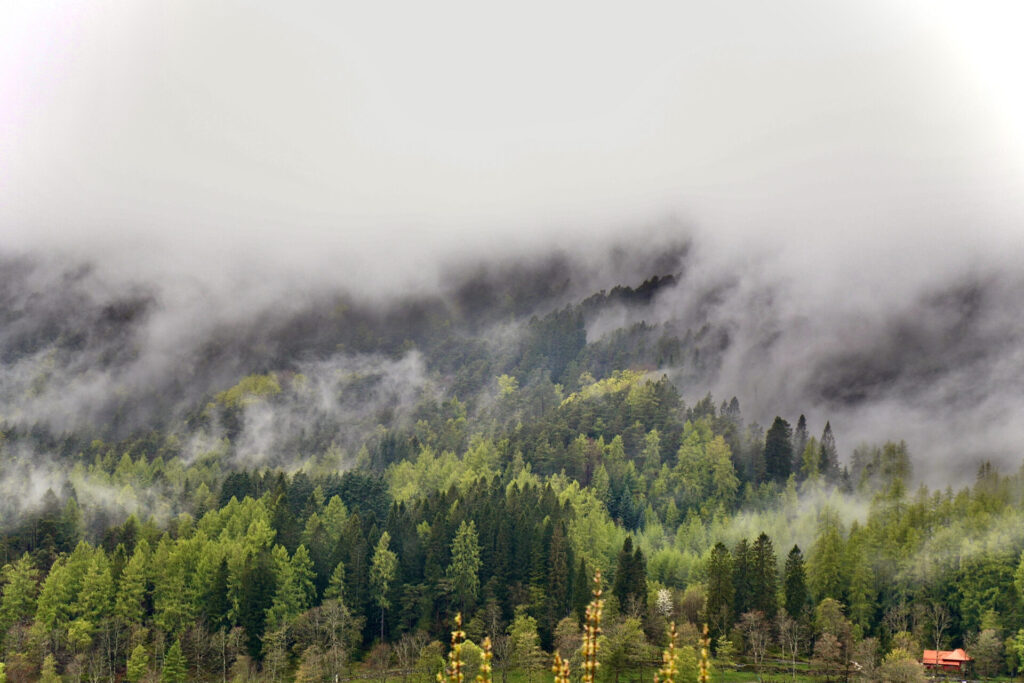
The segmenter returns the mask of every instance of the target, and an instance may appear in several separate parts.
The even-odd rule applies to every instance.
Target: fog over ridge
[[[859,440],[907,439],[925,477],[952,481],[987,456],[1010,468],[1020,464],[1024,331],[1018,312],[1024,288],[1024,113],[1018,80],[1024,53],[1010,30],[1021,11],[1010,3],[984,2],[973,13],[944,2],[867,3],[846,8],[789,0],[769,6],[644,2],[628,13],[590,3],[522,4],[497,16],[463,1],[391,9],[305,3],[287,8],[268,2],[111,5],[10,3],[0,34],[0,418],[22,429],[44,424],[56,433],[97,428],[118,436],[192,420],[203,402],[250,373],[307,373],[318,394],[304,407],[297,391],[279,414],[253,414],[243,441],[256,462],[266,462],[268,424],[293,437],[328,414],[357,430],[371,429],[376,413],[412,403],[420,391],[449,396],[451,369],[431,362],[432,322],[449,316],[459,334],[475,335],[511,368],[529,320],[619,285],[636,287],[653,276],[675,276],[647,302],[613,302],[587,314],[588,342],[645,321],[652,337],[669,333],[693,340],[686,360],[648,368],[676,379],[690,404],[710,389],[719,401],[736,394],[749,421],[806,413],[817,428],[830,418],[846,455]],[[362,413],[333,398],[338,377],[373,375],[386,386]],[[383,345],[363,333],[395,332]]]

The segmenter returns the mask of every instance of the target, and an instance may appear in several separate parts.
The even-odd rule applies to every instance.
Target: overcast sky
[[[1018,2],[862,1],[564,3],[394,2],[8,2],[0,10],[0,226],[8,249],[62,248],[76,255],[118,257],[118,267],[190,273],[261,266],[299,277],[329,276],[346,282],[396,271],[429,277],[438,256],[576,243],[581,235],[605,236],[652,225],[686,225],[728,249],[755,242],[845,272],[859,272],[869,263],[921,272],[946,259],[1021,255],[1024,184],[1023,6]]]

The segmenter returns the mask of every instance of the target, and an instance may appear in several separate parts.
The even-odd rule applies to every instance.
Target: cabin
[[[972,660],[962,647],[951,651],[925,650],[922,659],[922,663],[927,669],[953,672],[966,673],[969,664]]]

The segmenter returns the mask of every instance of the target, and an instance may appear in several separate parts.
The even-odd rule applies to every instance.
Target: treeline
[[[214,455],[188,466],[176,461],[99,457],[75,470],[83,487],[105,482],[129,502],[156,485],[178,496],[184,511],[166,519],[131,515],[123,523],[85,525],[73,483],[63,504],[51,494],[42,513],[3,537],[7,555],[0,609],[3,655],[11,680],[35,680],[47,663],[68,675],[97,679],[174,668],[192,679],[259,672],[272,681],[301,671],[337,672],[355,661],[392,663],[403,647],[434,660],[455,613],[466,614],[466,630],[475,644],[492,635],[500,667],[541,667],[543,651],[572,652],[590,590],[589,576],[599,568],[610,581],[605,657],[609,673],[645,665],[664,643],[666,622],[675,620],[692,646],[698,624],[709,624],[720,666],[742,655],[759,662],[769,650],[807,660],[829,675],[893,652],[966,645],[985,672],[1015,670],[1024,592],[1024,478],[982,467],[973,486],[956,491],[905,490],[910,461],[902,444],[857,448],[847,480],[857,482],[859,493],[846,494],[828,485],[820,464],[799,484],[796,474],[741,491],[728,443],[709,417],[683,423],[675,456],[663,460],[658,429],[646,431],[638,454],[629,456],[625,438],[578,434],[568,445],[593,465],[588,483],[566,473],[540,475],[511,441],[475,437],[462,453],[436,452],[427,441],[414,459],[393,463],[382,473],[356,469],[341,475],[321,461],[293,475],[273,471],[221,473]],[[559,411],[615,393],[630,396],[637,382],[564,399]],[[623,501],[644,514],[629,519]]]

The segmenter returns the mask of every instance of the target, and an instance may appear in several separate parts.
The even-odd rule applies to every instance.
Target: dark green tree
[[[764,455],[765,476],[770,480],[784,482],[789,476],[792,470],[793,461],[792,428],[787,421],[777,416],[768,431],[765,438]]]
[[[733,622],[734,611],[733,606],[734,591],[732,559],[728,550],[720,541],[712,549],[706,570],[707,582],[707,595],[703,619],[709,626],[712,637],[716,638],[726,633]]]
[[[752,563],[750,575],[751,594],[750,605],[752,609],[762,612],[768,620],[774,621],[777,611],[777,597],[778,575],[777,560],[771,540],[763,531],[755,541],[751,551]]]
[[[739,621],[741,615],[753,608],[753,595],[754,587],[752,551],[748,541],[744,538],[737,543],[732,552],[733,606],[733,621]]]
[[[804,611],[810,604],[810,598],[807,586],[803,554],[798,545],[794,545],[787,557],[784,572],[784,584],[783,588],[786,612],[795,620],[800,620]]]
[[[831,427],[830,422],[826,422],[822,435],[820,443],[821,452],[820,463],[821,470],[827,481],[834,482],[838,480],[840,473],[838,459],[838,453],[834,435]]]
[[[255,555],[249,563],[242,577],[238,611],[238,623],[245,629],[247,650],[250,656],[258,659],[262,651],[262,641],[266,623],[267,612],[273,603],[276,587],[274,562],[269,551],[265,549]]]

